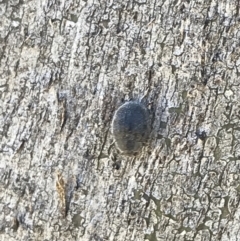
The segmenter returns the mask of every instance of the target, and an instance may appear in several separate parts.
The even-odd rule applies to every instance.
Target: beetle
[[[113,117],[112,124],[112,131],[115,142],[118,149],[121,153],[125,154],[130,155],[138,153],[147,139],[149,134],[149,113],[146,107],[142,103],[133,101],[129,101],[120,106],[116,111]]]

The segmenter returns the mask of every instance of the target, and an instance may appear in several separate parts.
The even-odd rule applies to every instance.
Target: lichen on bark
[[[42,1],[2,0],[0,4],[0,189],[0,237],[4,240],[159,240],[239,240],[239,180],[240,148],[239,115],[240,111],[239,90],[240,53],[239,48],[239,4],[238,0],[202,1],[108,1],[50,0]],[[110,129],[114,111],[125,101],[140,99],[144,94],[152,116],[150,142],[137,156],[131,157],[122,155],[116,151]]]

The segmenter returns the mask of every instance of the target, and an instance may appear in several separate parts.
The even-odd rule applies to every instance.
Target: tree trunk
[[[43,1],[1,0],[0,5],[0,102],[0,211],[0,240],[46,240],[95,240],[99,241],[108,240],[125,241],[134,240],[164,241],[183,240],[239,240],[240,232],[240,140],[239,118],[240,114],[240,33],[239,0],[165,1],[113,1],[47,0]],[[148,141],[137,155],[125,155],[116,148],[111,130],[111,124],[114,112],[125,102],[131,100],[143,103],[150,111],[151,133]]]

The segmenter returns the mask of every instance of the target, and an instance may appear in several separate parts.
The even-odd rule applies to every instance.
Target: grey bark
[[[176,240],[239,240],[240,232],[240,194],[240,145],[239,141],[240,85],[240,34],[239,1],[235,0],[143,1],[86,1],[68,0],[64,1],[48,0],[43,1],[1,0],[0,5],[0,189],[0,240],[127,240],[171,241]],[[143,97],[151,113],[151,136],[148,143],[137,156],[131,157],[120,154],[114,145],[110,127],[114,112],[123,102],[132,99],[138,101]]]

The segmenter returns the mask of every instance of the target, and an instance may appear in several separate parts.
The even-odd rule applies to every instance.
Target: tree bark
[[[1,0],[0,5],[0,124],[0,236],[2,240],[98,240],[127,240],[171,241],[176,240],[239,240],[240,232],[240,175],[240,130],[239,126],[240,106],[240,31],[239,0],[201,1],[190,0],[142,1],[91,1],[68,0],[64,1],[48,0],[43,1]],[[114,113],[119,106],[129,100],[144,102],[150,112],[151,132],[147,145],[135,156],[127,156],[117,151],[111,131],[111,123]]]

